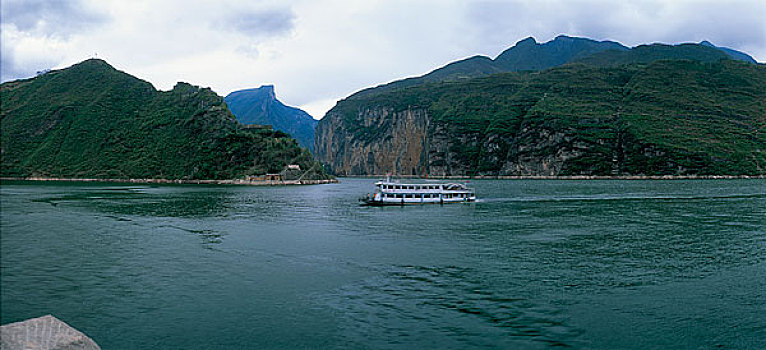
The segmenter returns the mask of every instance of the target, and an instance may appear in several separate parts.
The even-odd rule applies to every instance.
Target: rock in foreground
[[[58,319],[50,315],[24,321],[8,324],[0,327],[0,350],[34,350],[38,349],[53,350],[99,350],[101,349],[92,339]]]

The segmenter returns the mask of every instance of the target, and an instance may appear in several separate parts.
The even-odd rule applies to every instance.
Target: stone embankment
[[[102,349],[89,337],[60,320],[51,315],[45,316],[0,326],[0,349],[5,350],[99,350]]]
[[[22,178],[12,177],[2,177],[0,180],[7,181],[50,181],[73,182],[97,182],[120,183],[155,184],[199,184],[222,185],[240,185],[263,186],[300,185],[310,185],[319,184],[338,183],[338,179],[306,180],[244,180],[240,179],[224,180],[182,180],[178,179],[174,180],[170,179],[110,179],[88,178],[59,178],[37,177],[26,177]]]

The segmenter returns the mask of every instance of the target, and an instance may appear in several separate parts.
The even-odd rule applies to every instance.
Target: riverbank
[[[242,179],[220,180],[194,180],[172,179],[110,179],[88,178],[59,178],[37,177],[1,177],[0,181],[31,181],[54,182],[92,182],[115,183],[155,184],[197,184],[220,185],[238,185],[261,186],[305,185],[327,184],[332,183],[338,183],[338,179],[308,180],[246,180]]]
[[[434,176],[402,175],[392,176],[392,177],[400,179],[447,180],[474,180],[478,179],[495,180],[702,180],[735,179],[766,179],[766,175],[663,175],[659,176],[639,175],[613,176],[589,176],[585,175],[565,176],[490,176],[486,175],[472,176]],[[387,175],[345,175],[342,177],[357,178],[385,178]]]

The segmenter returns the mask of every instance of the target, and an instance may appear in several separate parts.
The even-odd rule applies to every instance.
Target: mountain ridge
[[[673,47],[696,44],[685,43],[672,45],[659,43],[640,45],[631,48],[615,41],[605,40],[601,41],[580,37],[570,36],[562,34],[545,43],[539,43],[532,37],[528,37],[517,42],[512,46],[504,50],[493,59],[483,55],[476,55],[448,63],[425,74],[419,76],[406,78],[358,91],[363,94],[372,90],[376,91],[397,89],[427,83],[468,79],[500,73],[530,70],[542,70],[566,64],[584,60],[589,57],[602,52],[612,50],[620,52],[629,52],[637,48],[654,45]],[[752,57],[745,53],[736,50],[715,46],[707,40],[695,45],[709,47],[726,54],[729,58],[753,63],[757,63]]]
[[[103,60],[90,59],[66,68],[52,71],[33,78],[8,82],[0,85],[3,109],[0,113],[2,128],[2,177],[109,178],[118,179],[139,178],[150,179],[234,179],[280,171],[288,164],[297,164],[304,169],[317,169],[306,178],[325,176],[307,151],[299,148],[295,140],[278,131],[245,129],[232,115],[221,97],[208,88],[202,88],[179,81],[171,91],[158,91],[150,83],[115,69]]]

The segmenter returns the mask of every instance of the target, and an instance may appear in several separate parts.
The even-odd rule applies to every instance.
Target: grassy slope
[[[212,179],[236,178],[245,175],[279,171],[287,164],[299,164],[304,169],[315,165],[307,151],[298,147],[295,141],[283,133],[243,130],[228,110],[220,97],[211,91],[180,83],[169,92],[156,91],[151,84],[116,70],[101,60],[89,60],[65,69],[51,72],[32,79],[6,83],[2,85],[2,176],[33,176],[123,178]]]

